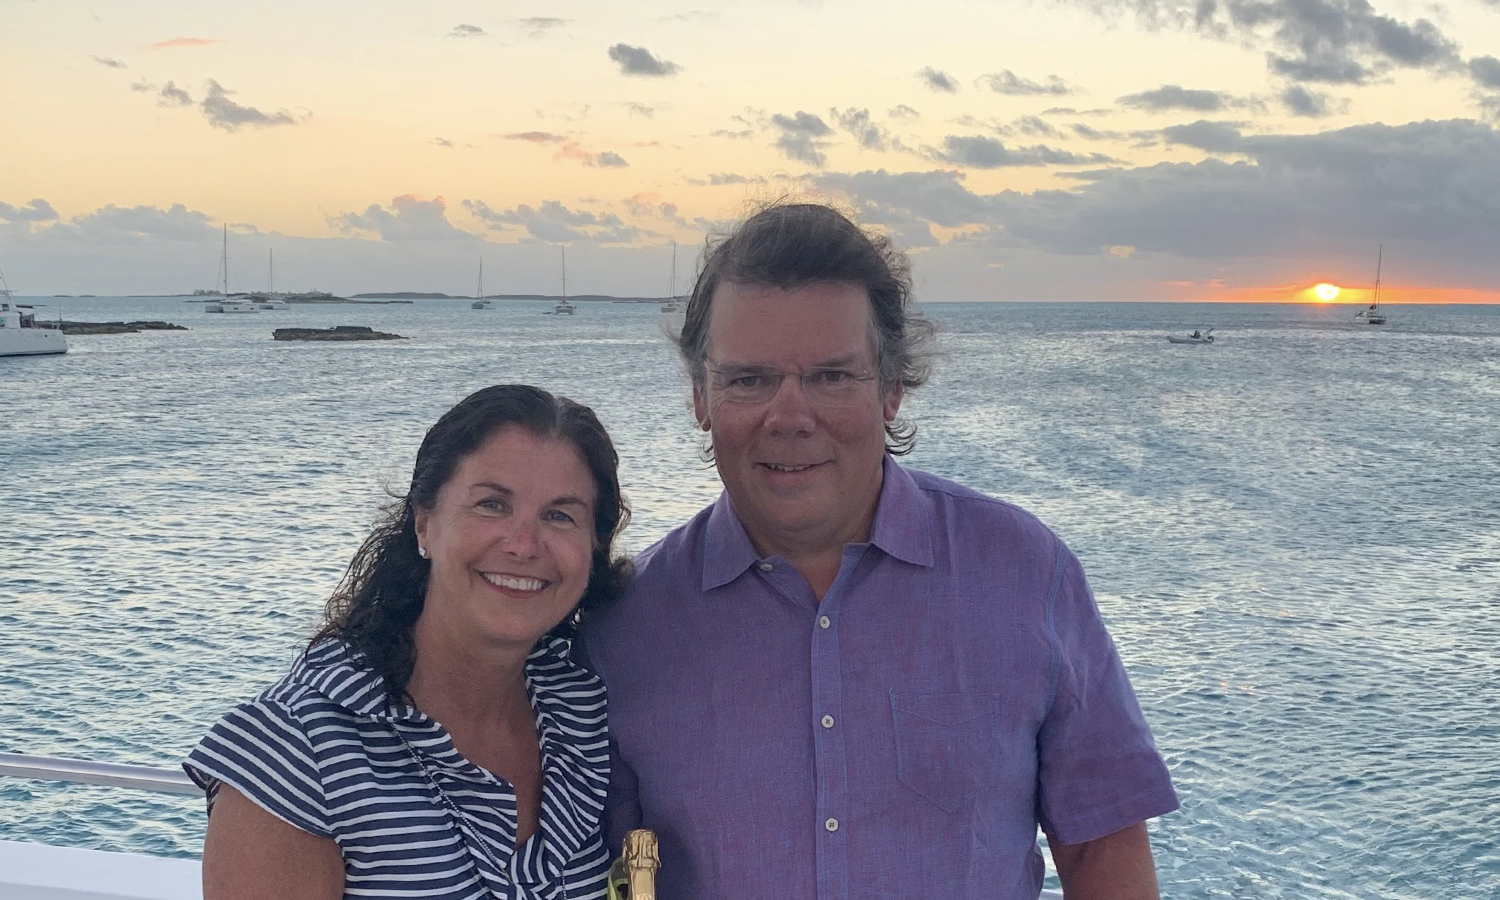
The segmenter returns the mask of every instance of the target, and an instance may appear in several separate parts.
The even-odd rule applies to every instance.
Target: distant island
[[[401,335],[375,331],[367,326],[335,326],[327,329],[309,328],[282,328],[273,330],[273,341],[357,341],[405,339]]]
[[[52,325],[68,335],[93,335],[135,333],[151,330],[189,330],[185,327],[158,320],[122,322],[81,322],[62,320]]]
[[[469,300],[480,299],[473,296],[459,295],[450,295],[438,292],[406,292],[369,292],[353,294],[352,298],[399,298],[404,300],[419,299],[438,299]],[[585,295],[570,295],[566,299],[571,302],[651,303],[656,304],[665,301],[666,297],[621,297],[609,295]],[[527,294],[487,294],[481,299],[496,300],[541,301],[555,303],[565,298],[559,295]]]

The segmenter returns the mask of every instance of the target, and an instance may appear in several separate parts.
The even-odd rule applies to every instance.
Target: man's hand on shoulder
[[[1093,840],[1072,845],[1062,844],[1049,835],[1049,845],[1066,900],[1159,900],[1158,889],[1146,823],[1141,822]]]

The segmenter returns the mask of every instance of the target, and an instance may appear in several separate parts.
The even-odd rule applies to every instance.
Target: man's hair
[[[726,234],[710,236],[677,343],[679,353],[696,388],[705,389],[708,329],[713,295],[721,282],[767,286],[789,290],[816,283],[854,283],[867,291],[870,300],[880,388],[884,392],[899,383],[908,390],[922,386],[930,375],[934,355],[934,324],[914,310],[911,298],[910,266],[906,258],[885,236],[865,232],[840,211],[828,205],[779,201],[762,208]],[[886,425],[888,450],[898,455],[910,452],[915,443],[916,426],[899,419]]]

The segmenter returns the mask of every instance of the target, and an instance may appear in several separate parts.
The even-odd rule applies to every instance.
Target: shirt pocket
[[[1000,750],[998,727],[1000,695],[995,693],[954,693],[936,694],[914,693],[893,690],[890,694],[897,760],[897,775],[900,782],[948,813],[955,813],[978,794],[985,778],[993,775]]]

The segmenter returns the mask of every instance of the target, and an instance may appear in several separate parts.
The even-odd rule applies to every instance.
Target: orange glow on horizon
[[[1336,299],[1340,295],[1341,289],[1339,286],[1329,283],[1323,282],[1318,284],[1312,289],[1315,296],[1319,301],[1326,302],[1330,302]]]
[[[1182,302],[1287,303],[1306,303],[1322,305],[1345,304],[1351,306],[1367,305],[1372,301],[1373,287],[1341,287],[1333,300],[1323,300],[1318,293],[1318,286],[1303,283],[1230,288],[1217,280],[1213,282],[1166,282],[1162,284],[1163,299]],[[1380,292],[1380,304],[1402,305],[1445,304],[1468,305],[1500,305],[1500,291],[1468,288],[1390,285],[1382,284]]]

